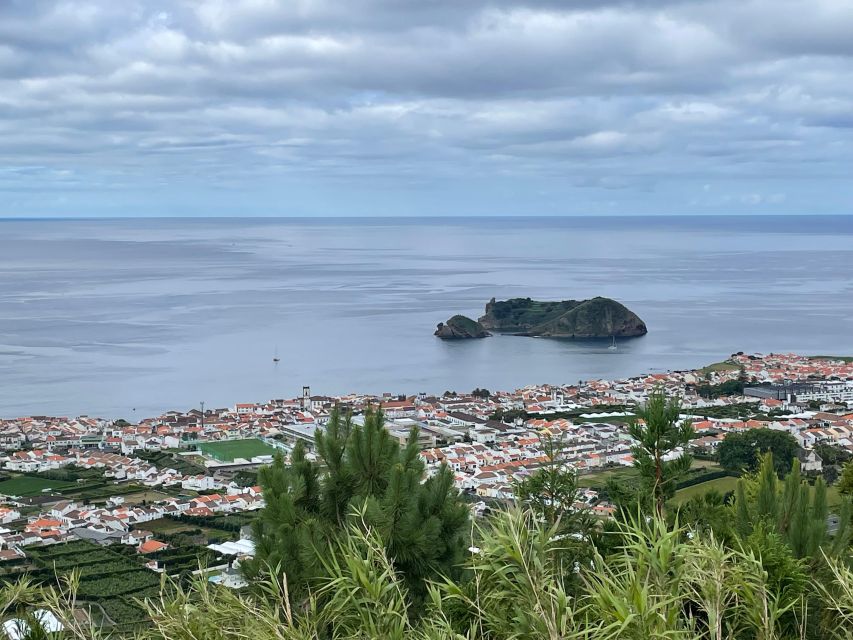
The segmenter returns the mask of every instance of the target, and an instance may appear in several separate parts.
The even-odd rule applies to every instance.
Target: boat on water
[[[615,351],[618,349],[615,339],[615,335],[613,336],[612,337],[612,343],[608,346],[608,350]]]
[[[280,362],[280,359],[278,355],[278,350],[276,346],[273,359],[274,364]]]

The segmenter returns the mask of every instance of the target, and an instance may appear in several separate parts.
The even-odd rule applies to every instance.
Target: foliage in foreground
[[[637,419],[628,425],[628,432],[635,442],[631,450],[634,457],[634,464],[640,473],[643,483],[640,494],[633,500],[651,500],[659,517],[663,515],[665,502],[674,496],[678,481],[685,475],[692,465],[692,457],[685,449],[694,435],[691,421],[680,419],[681,402],[680,398],[667,395],[664,389],[658,388],[651,393],[646,403],[635,411]],[[611,482],[611,492],[617,493]],[[680,452],[677,456],[670,458],[675,452]]]
[[[363,638],[445,640],[586,639],[783,640],[803,637],[807,623],[803,598],[791,597],[770,576],[754,551],[730,549],[711,535],[686,536],[683,529],[668,527],[661,518],[621,526],[619,551],[606,559],[598,555],[589,566],[561,566],[561,537],[525,512],[514,510],[500,514],[479,532],[480,546],[466,561],[469,580],[435,582],[429,588],[423,616],[413,616],[404,578],[397,572],[375,530],[353,524],[328,559],[327,574],[301,610],[290,609],[285,576],[266,578],[263,595],[245,596],[199,581],[190,589],[148,606],[155,625],[152,637],[176,639],[352,639]],[[820,637],[837,640],[853,638],[853,572],[839,561],[829,561],[830,579],[808,586],[821,594],[823,624]],[[563,586],[567,572],[577,572],[584,587],[574,597]]]
[[[566,560],[567,536],[529,511],[517,508],[498,514],[476,526],[477,547],[468,551],[460,577],[429,581],[425,599],[414,604],[406,579],[389,554],[381,528],[371,525],[364,509],[351,511],[346,527],[323,554],[323,573],[294,606],[287,573],[272,572],[258,579],[258,588],[247,595],[208,583],[202,575],[186,588],[172,584],[163,595],[144,604],[154,626],[140,635],[146,640],[354,640],[358,639],[475,640],[664,640],[790,640],[813,637],[835,640],[853,640],[853,572],[848,565],[849,548],[835,558],[817,546],[825,571],[818,575],[809,570],[805,559],[797,558],[785,538],[767,526],[771,518],[758,519],[748,535],[749,544],[726,544],[709,529],[680,527],[652,514],[621,523],[613,534],[615,551],[579,563]],[[38,589],[25,582],[7,587],[0,596],[5,614],[41,607],[52,610],[67,627],[66,637],[87,640],[103,636],[74,618],[76,576],[72,574],[56,589]]]
[[[351,416],[343,416],[335,409],[325,430],[316,435],[317,462],[308,460],[300,445],[295,449],[289,467],[280,456],[258,473],[266,504],[254,526],[257,554],[255,561],[246,565],[246,575],[254,580],[270,570],[287,572],[291,601],[301,603],[310,588],[328,574],[327,555],[351,525],[353,512],[359,513],[366,526],[377,532],[395,569],[404,579],[408,591],[416,600],[425,597],[427,580],[457,573],[467,543],[469,511],[454,485],[452,474],[445,466],[427,479],[415,431],[403,448],[384,427],[382,411],[367,410],[362,425],[353,424]]]

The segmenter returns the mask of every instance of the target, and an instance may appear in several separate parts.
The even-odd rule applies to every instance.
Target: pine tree
[[[674,495],[678,480],[689,470],[692,463],[692,456],[685,451],[672,460],[665,460],[666,456],[681,448],[685,448],[695,433],[689,420],[680,421],[680,399],[676,397],[668,397],[664,389],[659,388],[651,392],[645,405],[635,410],[638,420],[628,425],[628,432],[637,443],[632,447],[635,467],[639,470],[647,491],[651,494],[657,513],[661,516],[666,500]]]
[[[381,539],[414,600],[425,597],[427,580],[456,575],[464,553],[469,511],[454,485],[452,473],[444,466],[425,480],[425,467],[419,455],[417,431],[413,430],[405,446],[401,446],[385,428],[382,410],[367,410],[362,424],[355,424],[351,415],[343,416],[335,409],[324,433],[318,433],[316,439],[317,462],[308,461],[302,445],[295,446],[290,466],[279,456],[258,474],[266,505],[255,525],[256,559],[246,564],[246,574],[251,577],[267,572],[286,574],[290,591],[296,603],[329,566],[325,554],[337,547],[335,540],[352,526],[370,530]]]
[[[758,475],[752,480],[740,478],[736,491],[734,510],[735,529],[743,540],[760,524],[779,535],[789,547],[796,558],[809,559],[813,568],[821,566],[824,553],[835,557],[843,553],[849,543],[851,523],[851,505],[848,499],[843,500],[839,512],[839,527],[831,540],[827,526],[829,511],[826,485],[822,478],[817,479],[813,488],[801,477],[799,461],[795,460],[791,471],[785,478],[780,488],[771,454],[763,455]],[[748,483],[753,483],[752,500],[747,489]]]
[[[851,540],[851,527],[853,527],[853,504],[849,498],[843,500],[840,508],[838,514],[839,523],[838,528],[834,536],[831,548],[831,554],[836,557],[840,556],[843,553],[848,552]]]
[[[758,485],[756,493],[756,514],[759,518],[763,518],[770,521],[775,520],[778,516],[777,491],[777,477],[773,465],[772,454],[767,453],[763,458],[759,469],[758,480]]]
[[[529,476],[516,485],[515,494],[522,503],[531,509],[536,516],[547,525],[552,527],[559,524],[563,527],[573,528],[570,522],[577,513],[573,508],[577,495],[577,481],[576,472],[566,464],[562,439],[550,435],[539,439],[547,461]]]
[[[266,567],[277,572],[286,572],[293,596],[303,595],[308,582],[317,575],[319,565],[312,548],[315,540],[328,538],[326,525],[315,517],[318,504],[319,472],[317,465],[306,458],[303,444],[298,442],[292,453],[290,466],[286,465],[281,454],[277,453],[271,465],[261,468],[258,475],[259,481],[264,491],[265,505],[258,518],[253,524],[253,536],[256,543],[256,561],[247,561],[242,565],[246,574],[254,578]]]
[[[794,523],[792,521],[796,517],[799,506],[800,488],[802,481],[799,461],[795,459],[790,473],[785,478],[782,484],[782,494],[781,501],[776,500],[776,507],[779,520],[778,529],[783,532],[787,531]],[[769,465],[769,458],[771,454],[767,454],[767,458],[761,463]]]
[[[749,506],[746,495],[746,481],[741,477],[737,482],[735,493],[735,529],[740,536],[744,538],[750,534],[753,528],[752,519]]]
[[[849,461],[843,466],[841,476],[837,484],[838,491],[843,495],[848,495],[853,496],[853,461]]]
[[[815,555],[818,551],[825,543],[827,536],[827,524],[829,512],[827,501],[827,493],[826,484],[823,479],[819,477],[815,482],[812,499],[808,540],[805,553],[810,556]]]

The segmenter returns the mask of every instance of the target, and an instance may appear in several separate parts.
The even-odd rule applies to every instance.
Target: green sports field
[[[200,451],[216,460],[226,462],[230,462],[237,458],[250,459],[255,456],[266,455],[272,455],[276,450],[271,446],[258,439],[243,439],[241,440],[233,440],[220,442],[202,443],[198,445]]]
[[[77,483],[64,481],[25,476],[17,476],[4,481],[0,482],[0,494],[19,496],[35,496],[40,495],[44,489],[61,489],[74,486]]]

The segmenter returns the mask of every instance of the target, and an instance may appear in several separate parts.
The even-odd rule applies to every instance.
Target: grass
[[[156,534],[159,533],[170,534],[199,528],[187,523],[171,520],[167,518],[162,518],[154,520],[148,521],[139,525],[140,529],[146,530]]]
[[[815,360],[836,360],[846,362],[848,363],[853,362],[853,356],[837,356],[822,355],[814,356],[810,357],[810,359]]]
[[[200,530],[203,536],[208,540],[212,538],[237,539],[239,533],[209,526],[204,526],[190,522],[184,522],[172,520],[168,518],[161,518],[140,524],[139,528],[145,530],[150,531],[155,534],[170,535]]]
[[[109,497],[120,496],[126,497],[149,491],[142,485],[135,483],[120,484],[110,483],[85,487],[78,487],[77,490],[63,490],[62,493],[66,498],[94,503],[101,502],[105,502]]]
[[[728,476],[708,481],[678,490],[674,498],[674,502],[679,504],[695,496],[704,494],[712,490],[715,490],[722,494],[724,494],[735,489],[738,479],[739,478]]]
[[[734,371],[739,370],[739,366],[736,364],[729,361],[723,361],[708,365],[699,370],[703,374],[708,374],[714,372]]]
[[[235,440],[212,443],[199,443],[199,450],[217,460],[230,462],[238,458],[250,459],[255,456],[270,455],[275,452],[275,448],[258,439],[245,439],[241,440]]]
[[[582,418],[578,417],[573,419],[579,426],[602,423],[615,424],[624,424],[626,425],[636,420],[637,416],[633,414],[629,414],[624,416],[615,416],[603,418]],[[598,413],[597,409],[584,412],[587,413]],[[551,418],[546,414],[541,414],[543,418]]]
[[[674,503],[679,504],[697,495],[700,495],[712,490],[716,490],[721,493],[725,494],[726,492],[735,490],[738,478],[734,477],[722,477],[678,490],[674,498]],[[836,486],[829,486],[827,489],[827,504],[830,509],[838,507],[841,503],[841,497]]]
[[[634,481],[639,478],[639,472],[633,467],[615,467],[589,473],[579,474],[577,481],[579,487],[603,487],[609,479],[613,479],[619,482]],[[721,470],[721,468],[716,462],[705,460],[694,459],[690,474],[693,475]],[[696,486],[703,486],[709,483],[704,483]]]
[[[836,485],[827,487],[827,505],[831,508],[837,507],[841,504],[842,498],[841,494],[840,494]]]
[[[144,502],[153,502],[162,501],[171,497],[169,494],[158,491],[148,490],[137,492],[123,496],[126,504],[134,504],[132,505],[140,504]]]
[[[141,458],[150,462],[159,468],[172,468],[186,475],[195,475],[205,473],[204,461],[197,456],[172,455],[171,453],[164,451],[158,452],[147,452],[138,454]],[[194,463],[197,459],[198,464]],[[192,461],[190,458],[196,458]]]
[[[19,496],[25,497],[41,495],[44,489],[56,490],[68,488],[76,486],[76,482],[60,481],[28,476],[17,476],[4,481],[0,482],[0,494]]]
[[[620,467],[579,475],[577,481],[579,486],[584,487],[603,487],[607,480],[612,479],[619,481],[634,480],[638,478],[639,474],[635,468],[631,467]]]

